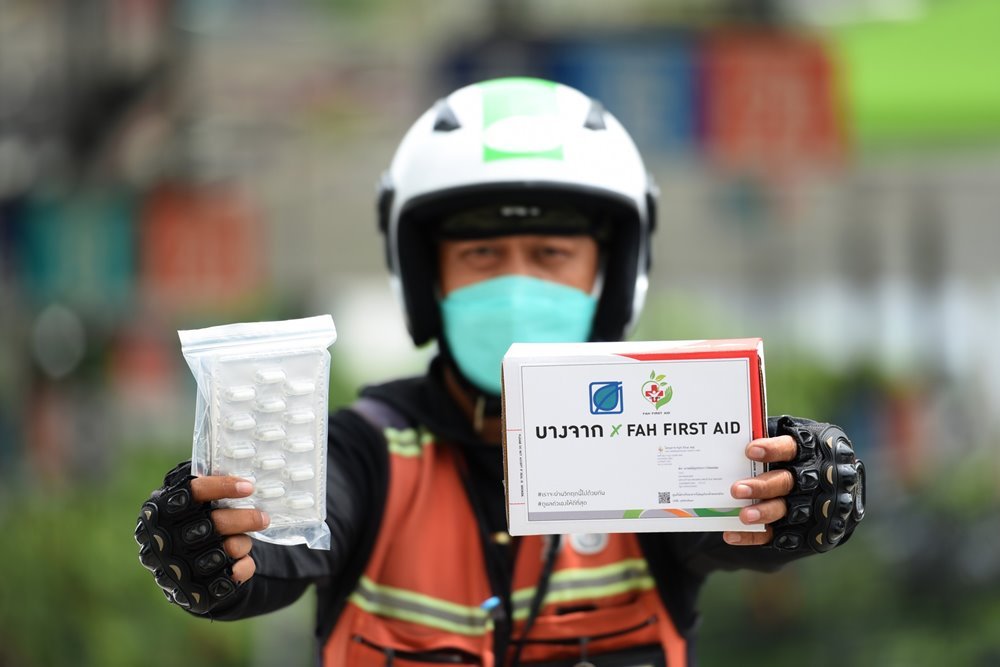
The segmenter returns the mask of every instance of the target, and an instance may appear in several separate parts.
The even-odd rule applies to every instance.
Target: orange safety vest
[[[505,664],[493,655],[493,620],[482,605],[492,595],[476,518],[465,492],[453,447],[437,444],[425,430],[385,428],[390,455],[390,480],[383,523],[368,565],[323,648],[323,665],[359,667],[392,665],[400,667],[427,665],[418,655],[442,652],[457,658],[450,664],[496,666]],[[647,645],[661,645],[670,667],[686,665],[686,646],[662,603],[634,534],[614,534],[563,539],[542,605],[523,648],[519,662],[525,664],[581,658],[582,649],[590,656]],[[514,566],[511,600],[514,639],[521,637],[540,575],[548,536],[531,536],[522,538]]]

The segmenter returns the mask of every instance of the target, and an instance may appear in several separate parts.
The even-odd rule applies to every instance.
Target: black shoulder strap
[[[349,408],[361,415],[374,426],[381,434],[387,428],[395,428],[399,429],[411,427],[415,425],[401,412],[389,404],[377,399],[361,396]]]

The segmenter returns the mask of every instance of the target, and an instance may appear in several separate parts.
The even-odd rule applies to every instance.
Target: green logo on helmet
[[[563,139],[555,83],[536,78],[502,78],[479,84],[483,90],[483,162],[518,158],[563,160]]]

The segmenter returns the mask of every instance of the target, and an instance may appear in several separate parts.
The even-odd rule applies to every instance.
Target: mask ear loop
[[[588,294],[598,302],[601,297],[605,283],[605,278],[608,259],[607,254],[602,247],[599,252],[598,267],[593,286]]]
[[[607,263],[607,253],[602,251],[599,257],[599,261],[597,273],[595,277],[594,284],[590,291],[589,295],[599,307],[605,283],[605,279]],[[591,332],[588,339],[592,341],[594,323],[592,320],[591,325]],[[596,318],[596,308],[595,310],[595,320]]]

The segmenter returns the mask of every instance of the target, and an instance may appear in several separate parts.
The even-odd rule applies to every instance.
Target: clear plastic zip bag
[[[197,392],[191,469],[194,475],[234,475],[251,480],[255,487],[252,497],[217,501],[219,507],[254,507],[269,513],[269,528],[251,535],[257,539],[281,545],[303,544],[316,549],[329,549],[330,533],[326,522],[326,474],[328,399],[330,356],[327,348],[337,340],[333,319],[328,315],[293,320],[234,324],[178,332],[184,356],[197,382]]]

